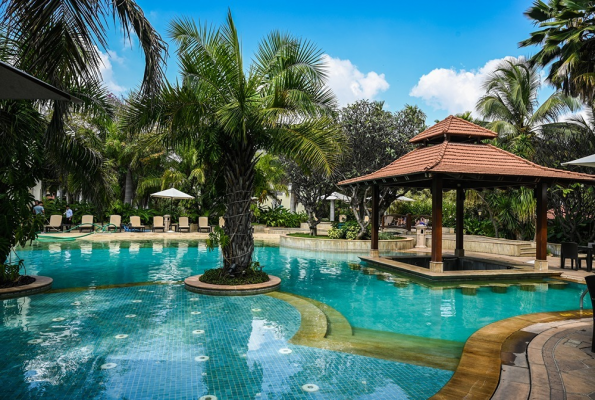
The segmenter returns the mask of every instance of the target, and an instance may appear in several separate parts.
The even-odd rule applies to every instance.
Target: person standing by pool
[[[34,214],[36,215],[43,214],[45,213],[43,205],[43,202],[39,201],[33,208]]]
[[[73,212],[71,208],[67,205],[66,208],[66,212],[65,210],[64,214],[66,218],[66,223],[67,225],[71,225],[72,224],[72,220]]]

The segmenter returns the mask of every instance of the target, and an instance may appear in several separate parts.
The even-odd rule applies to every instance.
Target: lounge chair
[[[50,230],[57,231],[61,231],[62,229],[62,215],[51,215],[49,223],[50,224],[44,225],[44,230],[45,232],[49,232]]]
[[[219,227],[222,228],[225,226],[225,221],[224,217],[219,217]]]
[[[188,217],[181,217],[179,218],[178,227],[178,231],[180,232],[183,230],[187,230],[185,231],[190,232],[190,228],[189,221]]]
[[[142,224],[139,216],[131,216],[130,219],[130,229],[134,231],[135,230],[137,230],[141,232],[144,232],[145,228],[144,224],[143,226]]]
[[[111,230],[121,232],[121,216],[119,215],[110,215],[110,220],[107,229],[108,233]]]
[[[162,216],[154,216],[153,219],[153,224],[152,231],[154,232],[159,229],[164,232],[165,232],[165,229],[164,220]]]
[[[83,214],[81,223],[79,226],[79,232],[81,232],[85,229],[88,229],[91,233],[94,229],[93,222],[94,218],[93,215],[84,215]]]
[[[204,230],[205,230],[209,233],[211,232],[211,228],[208,223],[208,217],[199,217],[199,222],[198,231],[201,232]]]

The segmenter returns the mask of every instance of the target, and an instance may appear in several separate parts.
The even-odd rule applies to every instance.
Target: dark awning
[[[79,103],[83,101],[61,90],[56,88],[51,85],[24,72],[4,62],[0,61],[0,99],[27,100],[54,100],[71,101]]]

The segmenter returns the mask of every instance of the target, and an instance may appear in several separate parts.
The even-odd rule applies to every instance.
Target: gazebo
[[[539,271],[547,271],[547,189],[550,185],[576,183],[595,184],[595,176],[544,167],[484,142],[496,138],[497,133],[457,117],[450,116],[411,139],[410,143],[418,145],[416,149],[377,171],[370,174],[340,182],[338,186],[372,186],[372,219],[371,256],[378,256],[378,240],[379,218],[378,211],[379,187],[394,186],[409,188],[430,188],[432,193],[432,227],[430,272],[443,272],[442,245],[442,209],[443,191],[456,190],[456,236],[455,257],[463,257],[463,226],[465,191],[469,189],[484,189],[522,187],[534,188],[536,200],[536,257],[534,268]]]

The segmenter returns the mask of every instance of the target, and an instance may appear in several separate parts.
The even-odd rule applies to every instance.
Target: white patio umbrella
[[[339,200],[341,201],[348,202],[352,199],[351,198],[347,196],[337,192],[334,192],[329,196],[324,199],[327,200],[331,202],[330,205],[330,221],[334,223],[335,211],[335,200]]]
[[[193,199],[194,197],[178,190],[174,188],[171,188],[166,190],[154,193],[150,195],[151,197],[164,198],[169,198],[170,200],[170,214],[173,206],[173,199]],[[170,232],[172,231],[167,231]]]
[[[595,167],[595,154],[589,156],[563,163],[561,164],[564,165],[577,165],[582,166]]]

